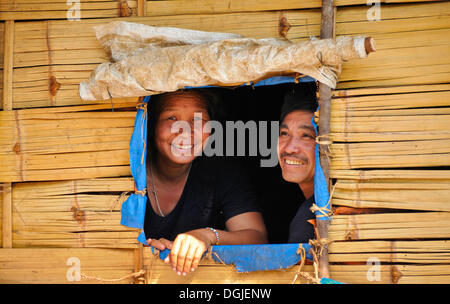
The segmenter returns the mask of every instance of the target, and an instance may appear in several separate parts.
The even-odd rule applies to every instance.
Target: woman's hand
[[[215,233],[205,228],[194,230],[185,233],[179,234],[171,245],[171,251],[169,256],[164,261],[167,263],[171,263],[173,270],[177,272],[178,275],[185,275],[191,271],[194,271],[198,266],[203,254],[216,239]]]
[[[152,239],[147,239],[147,242],[149,246],[152,246],[161,251],[167,249],[171,250],[173,243],[173,242],[163,238],[158,239],[160,240]]]

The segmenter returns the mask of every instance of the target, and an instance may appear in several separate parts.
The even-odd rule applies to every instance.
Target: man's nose
[[[296,154],[300,153],[302,149],[301,146],[301,145],[298,139],[294,137],[291,137],[285,146],[284,151],[289,154]]]

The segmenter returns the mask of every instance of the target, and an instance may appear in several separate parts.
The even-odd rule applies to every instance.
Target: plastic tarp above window
[[[111,98],[147,96],[164,92],[170,92],[187,87],[218,86],[230,86],[262,80],[270,77],[296,74],[309,76],[333,88],[341,71],[342,62],[349,59],[366,57],[365,37],[356,37],[344,36],[333,39],[312,39],[308,41],[295,43],[284,39],[257,39],[245,38],[234,34],[205,32],[173,28],[163,28],[122,21],[118,21],[95,27],[96,37],[112,60],[101,64],[93,71],[89,80],[81,83],[79,89],[82,100],[103,100]]]

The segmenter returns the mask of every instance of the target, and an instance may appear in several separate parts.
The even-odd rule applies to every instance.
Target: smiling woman
[[[266,229],[256,203],[256,193],[241,165],[229,159],[199,156],[209,135],[202,126],[214,116],[212,96],[201,89],[162,94],[150,101],[148,139],[147,182],[148,196],[144,227],[145,235],[148,244],[160,250],[168,249],[172,251],[164,262],[171,263],[177,274],[185,274],[196,269],[203,254],[212,244],[254,244],[266,242]],[[180,128],[180,123],[189,126],[191,128]],[[198,121],[199,113],[202,119]]]

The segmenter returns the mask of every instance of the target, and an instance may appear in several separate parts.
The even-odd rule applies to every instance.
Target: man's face
[[[303,184],[314,183],[314,177],[315,157],[314,153],[316,143],[315,139],[316,135],[312,122],[313,113],[297,110],[288,114],[281,123],[280,128],[280,133],[278,143],[278,158],[283,177],[286,181],[299,184]]]

